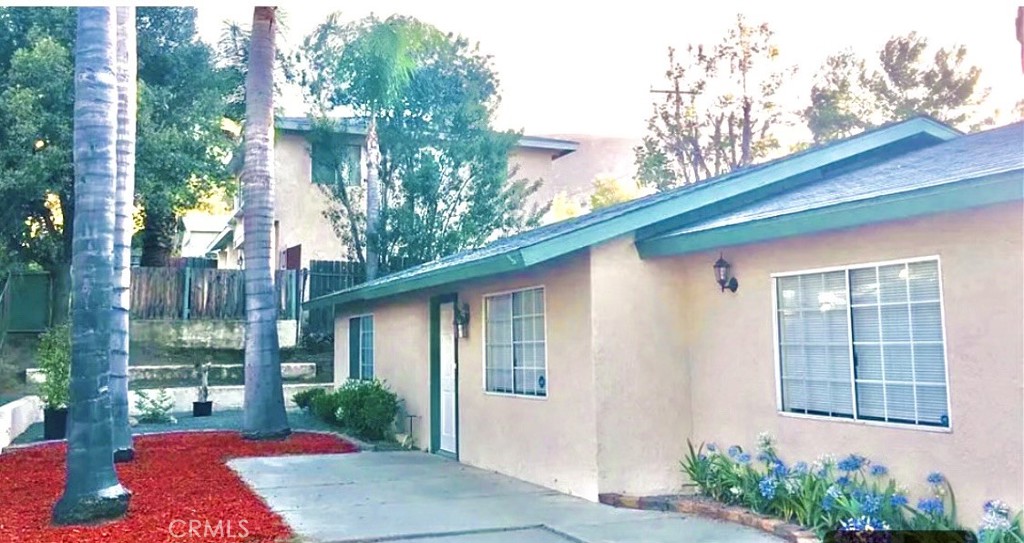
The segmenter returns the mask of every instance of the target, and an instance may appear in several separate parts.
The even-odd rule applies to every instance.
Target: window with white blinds
[[[949,422],[938,261],[933,258],[775,277],[780,386],[783,411],[835,417],[946,427]]]
[[[541,397],[547,395],[544,288],[533,288],[514,292],[485,297],[486,336],[485,341],[485,391]]]

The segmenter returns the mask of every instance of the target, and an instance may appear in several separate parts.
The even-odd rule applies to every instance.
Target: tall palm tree
[[[271,270],[271,236],[274,212],[273,83],[276,29],[276,7],[255,7],[250,42],[250,50],[246,81],[245,159],[242,174],[242,187],[244,218],[245,291],[246,295],[245,374],[243,434],[248,439],[272,439],[283,438],[290,434],[284,403],[277,331],[277,306]]]
[[[75,57],[74,150],[75,194],[74,235],[72,249],[72,357],[65,490],[53,509],[53,521],[58,524],[78,524],[119,517],[127,511],[130,494],[118,481],[113,461],[110,395],[108,391],[115,210],[117,116],[116,41],[116,13],[113,7],[79,8]]]
[[[437,39],[436,31],[408,17],[391,16],[379,24],[371,27],[348,45],[342,54],[340,72],[350,78],[349,92],[361,106],[362,113],[369,117],[365,147],[367,166],[367,251],[366,266],[367,282],[376,279],[380,262],[381,185],[380,180],[381,153],[377,133],[377,118],[385,112],[396,106],[407,87],[419,62],[417,53],[428,45],[430,40]]]
[[[114,455],[115,463],[134,459],[134,448],[128,419],[129,325],[131,265],[131,243],[134,225],[132,216],[134,196],[135,144],[137,100],[137,71],[135,7],[117,7],[117,89],[118,93],[117,138],[117,156],[116,215],[114,233],[114,268],[110,357],[110,382]]]

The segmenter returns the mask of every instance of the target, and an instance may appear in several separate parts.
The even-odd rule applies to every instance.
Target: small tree
[[[51,328],[41,335],[36,358],[45,377],[45,381],[40,386],[40,393],[47,409],[67,408],[69,399],[71,353],[70,327],[65,323]]]
[[[981,106],[990,90],[977,88],[982,69],[967,62],[967,50],[963,45],[929,51],[927,38],[912,32],[904,36],[893,36],[879,51],[875,62],[869,62],[848,50],[829,56],[816,76],[811,91],[811,105],[801,113],[817,143],[849,136],[871,127],[924,114],[966,130],[977,129],[992,123],[993,119],[983,111]]]
[[[638,181],[663,191],[678,185],[696,182],[747,166],[775,151],[779,145],[773,132],[781,120],[782,112],[774,98],[792,68],[782,66],[772,32],[767,24],[751,25],[739,14],[734,25],[717,45],[690,44],[679,56],[674,48],[669,48],[667,77],[668,89],[658,89],[666,98],[653,104],[654,111],[648,122],[648,132],[641,145],[635,148]]]
[[[366,159],[366,178],[323,186],[333,204],[326,214],[357,260],[366,263],[368,279],[377,268],[386,273],[483,244],[497,236],[516,232],[538,223],[545,209],[526,209],[525,199],[535,192],[540,182],[510,178],[508,156],[518,142],[519,133],[495,131],[490,124],[498,101],[498,82],[488,59],[461,37],[446,36],[433,27],[407,17],[393,17],[383,21],[371,17],[343,26],[334,15],[304,42],[307,70],[302,81],[319,108],[311,138],[313,146],[332,150],[328,169],[349,172],[358,169],[328,114],[340,107],[349,107],[364,115],[369,128],[364,153]]]

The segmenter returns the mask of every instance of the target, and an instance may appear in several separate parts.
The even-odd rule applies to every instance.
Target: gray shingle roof
[[[876,165],[826,179],[762,200],[743,208],[695,223],[675,231],[671,235],[681,235],[835,205],[937,186],[973,178],[1024,168],[1024,121],[994,129],[964,136],[900,156]]]

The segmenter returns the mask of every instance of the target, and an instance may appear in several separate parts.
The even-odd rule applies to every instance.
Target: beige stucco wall
[[[640,261],[631,236],[627,236],[591,249],[591,317],[600,492],[625,492],[650,495],[677,492],[684,481],[678,467],[691,429],[689,380],[682,338],[683,321],[692,313],[682,295],[682,278],[675,274],[671,262]]]
[[[471,316],[469,337],[458,341],[460,461],[495,471],[595,501],[598,494],[593,376],[590,353],[590,271],[588,255],[582,253],[526,273],[464,284],[458,290],[459,304],[469,304]],[[403,398],[410,413],[418,415],[414,432],[418,447],[429,448],[429,297],[440,292],[432,291],[365,306],[345,307],[335,318],[335,374],[339,384],[348,377],[348,317],[368,313],[374,315],[375,339],[375,375],[384,380]],[[549,396],[542,399],[484,393],[483,387],[483,297],[487,294],[543,285],[545,289]]]
[[[717,251],[665,259],[681,282],[678,309],[692,316],[682,320],[692,385],[693,439],[753,447],[757,432],[768,431],[777,436],[782,457],[789,461],[812,460],[822,453],[858,453],[890,467],[893,475],[916,491],[924,490],[924,478],[932,469],[944,472],[953,484],[962,518],[973,524],[979,517],[983,501],[996,497],[1021,507],[1024,472],[1024,351],[1021,338],[1024,327],[1022,208],[1017,202],[970,211],[920,218],[837,232],[724,249],[740,285],[737,293],[721,293],[713,281],[712,264],[718,256]],[[805,419],[777,414],[771,287],[771,273],[926,256],[939,255],[946,330],[952,431],[933,432],[907,427],[867,425],[850,421]]]
[[[541,185],[535,194],[527,199],[527,208],[533,205],[542,207],[550,203],[558,191],[558,187],[552,182],[553,174],[553,164],[554,156],[551,150],[525,148],[519,147],[510,154],[509,161],[510,172],[514,172],[514,179],[542,180]]]
[[[372,313],[374,324],[374,371],[377,378],[385,380],[404,402],[406,413],[417,416],[413,421],[412,434],[417,446],[422,449],[429,449],[430,439],[429,349],[429,298],[425,295],[415,295],[368,306],[346,307],[343,312],[338,314],[335,321],[334,366],[335,385],[341,385],[349,377],[348,319],[353,316]]]
[[[311,182],[311,160],[308,141],[302,133],[282,132],[277,135],[275,143],[276,216],[280,225],[277,242],[277,250],[282,251],[301,243],[302,267],[308,267],[310,260],[341,260],[345,258],[345,247],[336,235],[330,222],[323,214],[329,207],[329,199],[318,186]]]
[[[506,277],[496,281],[467,285],[459,290],[459,301],[471,307],[471,336],[459,342],[460,459],[469,464],[493,470],[587,499],[596,500],[598,494],[593,374],[591,361],[589,257],[584,253],[528,273]],[[548,396],[543,399],[485,393],[483,389],[483,295],[535,286],[544,286],[545,302]]]

